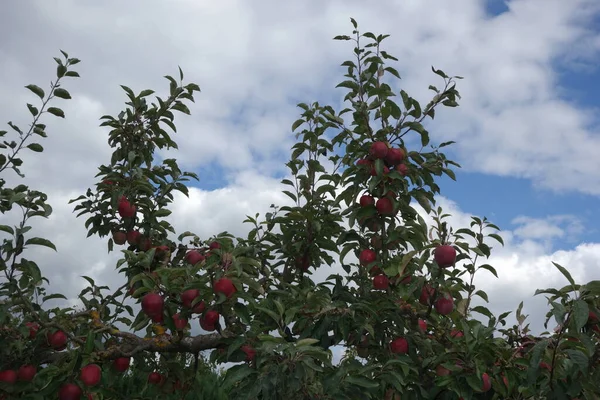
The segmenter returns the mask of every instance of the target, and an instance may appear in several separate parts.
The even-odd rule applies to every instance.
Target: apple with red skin
[[[390,344],[390,349],[392,353],[397,354],[404,354],[408,353],[408,342],[405,338],[401,337],[394,339]]]
[[[507,388],[509,387],[509,383],[508,378],[504,375],[502,375],[502,380],[504,384]]]
[[[597,315],[592,311],[589,311],[588,320],[588,321],[590,324],[594,324],[598,323],[599,319]]]
[[[112,236],[113,240],[114,243],[118,245],[124,245],[127,240],[127,233],[123,231],[115,231]]]
[[[130,357],[118,357],[120,358],[116,358],[113,362],[113,365],[116,371],[120,372],[124,372],[129,368],[130,364]]]
[[[141,233],[137,230],[132,230],[126,233],[126,239],[128,244],[132,245],[137,244],[141,236]]]
[[[380,274],[373,277],[373,285],[374,289],[379,290],[387,290],[389,287],[389,280],[387,276],[383,274]]]
[[[404,160],[405,156],[404,152],[402,149],[396,148],[389,148],[385,157],[385,161],[388,165],[393,166],[395,166],[399,164]]]
[[[370,166],[372,165],[372,161],[368,159],[361,159],[356,162],[356,165],[360,167],[362,166],[367,167],[365,166]]]
[[[209,248],[211,250],[215,249],[219,249],[221,248],[221,244],[218,242],[216,241],[214,241],[210,243]]]
[[[412,276],[409,275],[405,277],[400,281],[400,283],[405,284],[410,284],[412,280]]]
[[[406,176],[408,173],[408,167],[404,164],[400,164],[396,167],[396,171],[402,176]]]
[[[133,204],[131,204],[129,200],[124,196],[122,196],[118,204],[118,212],[122,219],[123,218],[131,218],[135,216],[137,209],[137,207]]]
[[[173,315],[173,322],[177,330],[180,331],[184,330],[185,328],[188,324],[188,320],[185,318],[180,317],[180,315],[181,314],[177,313]]]
[[[369,195],[362,195],[359,201],[361,207],[366,207],[371,206],[375,204],[375,201],[373,197]]]
[[[295,267],[299,269],[306,272],[310,268],[311,262],[311,260],[310,255],[302,255],[304,256],[300,256],[295,259]]]
[[[447,295],[443,295],[443,296],[436,299],[434,306],[437,312],[442,315],[447,315],[451,313],[453,311],[454,307],[454,300],[451,296]]]
[[[30,364],[29,364],[21,366],[18,370],[17,373],[18,380],[28,382],[32,380],[33,380],[34,376],[36,375],[37,371],[36,367]]]
[[[371,167],[370,174],[370,175],[374,177],[377,176],[377,171],[374,165]],[[388,167],[384,166],[383,169],[383,175],[385,175],[389,174],[390,171]]]
[[[376,255],[375,251],[374,251],[370,249],[363,249],[359,256],[359,260],[361,265],[364,266],[368,265],[376,261],[376,259],[377,255]]]
[[[156,372],[151,372],[148,376],[148,383],[154,384],[158,384],[162,383],[163,379],[163,377],[160,373]]]
[[[192,265],[195,265],[205,260],[205,256],[198,251],[196,250],[190,250],[185,256],[185,261]]]
[[[256,350],[252,347],[248,345],[243,345],[242,347],[241,345],[241,349],[246,355],[246,361],[251,361],[255,359],[256,354]]]
[[[58,330],[53,333],[48,332],[47,335],[47,341],[49,345],[53,348],[57,350],[63,350],[66,346],[66,345],[68,338],[65,332],[61,331],[62,330]]]
[[[372,144],[369,151],[370,156],[376,159],[383,159],[387,156],[389,149],[388,145],[384,142],[381,141],[377,141]]]
[[[383,198],[378,199],[376,203],[376,208],[379,214],[384,216],[388,216],[392,215],[394,210],[393,203],[391,199],[387,197],[383,197]]]
[[[213,286],[214,293],[217,295],[220,293],[224,294],[226,298],[231,298],[236,291],[236,288],[232,281],[228,278],[224,277],[216,281]]]
[[[153,315],[150,317],[153,322],[153,323],[158,324],[162,324],[164,320],[164,316],[161,312],[161,314],[157,314]]]
[[[164,307],[164,302],[163,297],[156,293],[147,293],[143,298],[141,304],[142,310],[147,316],[151,317],[155,316],[162,315]]]
[[[14,384],[17,380],[17,372],[13,370],[2,370],[4,371],[0,371],[0,382],[4,382],[10,384]]]
[[[440,364],[436,368],[436,375],[439,376],[446,376],[450,375],[451,371]]]
[[[80,380],[87,386],[91,387],[96,385],[100,382],[102,373],[101,368],[96,364],[89,364],[81,368],[80,375]]]
[[[138,241],[137,244],[139,250],[145,252],[151,249],[152,245],[152,242],[150,238],[141,236]]]
[[[453,338],[460,338],[464,336],[464,333],[461,331],[456,329],[452,329],[450,333],[450,336]]]
[[[79,400],[83,394],[83,392],[80,387],[72,383],[67,383],[62,385],[59,391],[59,400]]]
[[[216,325],[219,319],[219,314],[217,311],[213,310],[208,310],[200,319],[200,325],[203,330],[208,331],[212,331],[216,330]]]
[[[483,373],[482,376],[482,382],[483,380],[482,388],[482,392],[486,392],[490,390],[492,386],[492,384],[489,376],[487,373]]]
[[[553,370],[552,369],[551,365],[550,365],[547,363],[543,361],[541,363],[540,361],[539,367],[543,369],[545,369],[549,371]]]
[[[180,297],[181,299],[182,305],[187,308],[191,308],[192,306],[193,301],[200,296],[200,291],[197,289],[190,289],[183,291]]]
[[[418,322],[418,326],[420,331],[424,333],[427,331],[427,327],[428,325],[426,321],[422,319],[419,319]]]
[[[424,305],[429,305],[431,297],[435,294],[435,289],[430,286],[431,285],[425,284],[427,285],[424,285],[421,291],[421,294],[419,298],[419,302]]]
[[[447,245],[439,245],[434,251],[434,260],[440,268],[447,268],[453,265],[456,261],[456,257],[457,255],[456,250],[453,246]]]
[[[33,322],[25,322],[25,326],[29,328],[29,337],[30,339],[34,339],[40,327],[37,323]]]

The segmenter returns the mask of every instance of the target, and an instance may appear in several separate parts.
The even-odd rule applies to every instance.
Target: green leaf
[[[160,217],[164,217],[169,216],[172,212],[171,210],[165,209],[158,209],[154,214],[154,216],[158,218]]]
[[[70,99],[72,98],[70,94],[67,90],[60,88],[58,88],[54,90],[54,96],[64,99]]]
[[[374,389],[379,387],[379,383],[376,381],[363,376],[349,376],[344,379],[344,381],[353,385],[362,387],[370,389]]]
[[[480,290],[479,290],[474,293],[474,294],[479,296],[480,297],[488,303],[489,303],[489,300],[487,295],[484,291]]]
[[[486,236],[493,238],[501,244],[504,245],[504,242],[501,236],[497,234],[490,234]]]
[[[489,271],[497,278],[498,278],[498,275],[496,270],[491,265],[487,264],[482,264],[484,265],[480,265],[479,268],[488,270]]]
[[[54,244],[50,241],[46,239],[37,237],[35,237],[28,239],[24,244],[24,246],[31,245],[39,245],[43,246],[48,247],[56,251],[58,251],[57,250]]]
[[[302,120],[304,119],[299,119],[295,121],[292,126],[292,132],[293,132],[306,121]]]
[[[60,294],[56,293],[58,294],[53,294],[46,296],[45,295],[42,299],[42,302],[45,302],[52,299],[61,299],[68,300],[68,298],[62,294]]]
[[[255,371],[246,364],[237,365],[227,370],[225,375],[224,386],[229,387],[255,373]]]
[[[567,279],[570,283],[571,285],[575,285],[575,282],[569,272],[565,268],[558,264],[554,262],[553,263],[553,264]]]
[[[31,84],[26,86],[25,87],[30,90],[42,99],[45,97],[45,93],[44,93],[43,89],[35,85]]]
[[[583,371],[587,371],[589,364],[589,359],[582,351],[574,349],[566,349],[565,352],[573,362],[576,365]]]
[[[582,329],[588,321],[589,313],[589,307],[586,301],[580,300],[576,300],[573,304],[572,311],[572,315],[576,330],[578,331]]]
[[[0,225],[0,231],[3,231],[12,235],[14,235],[14,231],[13,228],[7,225]]]
[[[27,103],[27,106],[30,112],[33,116],[37,116],[37,115],[39,112],[37,108],[31,104]]]
[[[32,143],[28,145],[27,148],[35,152],[43,152],[44,149],[43,148],[40,144],[36,143]]]
[[[54,115],[58,117],[64,118],[65,116],[64,111],[58,108],[54,107],[49,107],[47,110],[49,113]]]

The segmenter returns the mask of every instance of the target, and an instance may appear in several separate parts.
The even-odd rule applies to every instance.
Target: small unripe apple
[[[408,351],[408,343],[406,339],[401,337],[394,339],[390,344],[390,349],[392,353],[399,354],[406,354]]]
[[[373,285],[374,289],[379,290],[387,290],[389,287],[389,280],[387,276],[383,274],[379,274],[381,275],[376,275],[373,279]]]
[[[164,300],[159,294],[155,293],[148,293],[143,297],[141,305],[143,311],[146,315],[150,317],[162,314],[164,306]]]
[[[79,400],[83,394],[83,392],[80,387],[72,383],[63,384],[59,390],[59,400]]]
[[[112,236],[114,244],[121,245],[125,244],[125,243],[127,239],[127,234],[123,231],[115,231]]]
[[[130,357],[118,357],[120,358],[116,358],[113,362],[113,365],[116,371],[120,372],[124,372],[129,368],[130,364]]]
[[[385,158],[388,153],[389,149],[387,144],[386,143],[381,141],[377,141],[372,144],[370,148],[369,153],[373,158],[377,159],[381,159]]]
[[[221,278],[215,282],[213,287],[214,293],[218,295],[220,293],[224,294],[226,298],[231,298],[236,291],[236,288],[233,283],[229,278]]]
[[[28,381],[34,380],[33,379],[37,372],[37,370],[35,366],[28,364],[20,367],[17,373],[18,380],[23,381],[30,382]]]
[[[434,259],[438,266],[442,268],[446,268],[451,266],[455,264],[456,258],[456,251],[454,247],[449,245],[442,245],[437,247],[434,251]]]
[[[87,386],[91,387],[96,385],[100,382],[102,373],[101,368],[96,364],[89,364],[81,368],[80,375],[80,380]]]
[[[435,302],[434,306],[437,312],[442,315],[447,315],[451,313],[453,311],[454,307],[454,301],[452,297],[448,295],[443,295],[442,297],[438,298]]]
[[[359,256],[360,265],[365,266],[371,263],[376,261],[376,254],[373,250],[369,249],[363,249]]]
[[[195,265],[205,260],[205,256],[200,253],[199,251],[195,250],[190,250],[185,256],[185,261],[192,265]]]
[[[365,207],[374,205],[375,203],[375,201],[373,197],[369,195],[362,195],[359,201],[361,207]]]
[[[385,197],[378,199],[376,203],[376,208],[379,214],[385,216],[389,216],[393,214],[393,202],[388,197]]]

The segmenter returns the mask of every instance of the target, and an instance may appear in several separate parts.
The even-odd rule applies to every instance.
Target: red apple
[[[68,338],[65,332],[61,331],[62,330],[58,330],[53,333],[48,332],[47,335],[47,340],[49,345],[53,348],[57,350],[62,350],[65,348]]]
[[[143,298],[141,304],[142,309],[145,314],[150,317],[160,315],[163,313],[164,301],[160,295],[156,293],[147,293]]]
[[[372,165],[372,161],[368,159],[361,159],[356,162],[356,165],[360,167],[361,166],[368,166]]]
[[[504,375],[502,375],[502,378],[503,382],[507,388],[509,387],[509,383],[508,378]]]
[[[408,343],[406,339],[401,337],[393,340],[390,344],[390,349],[392,353],[399,354],[406,354],[408,351]]]
[[[456,329],[452,329],[450,333],[450,336],[454,338],[459,338],[464,336],[464,333],[461,331]]]
[[[124,372],[129,368],[130,364],[130,357],[118,357],[120,358],[116,358],[113,362],[113,365],[116,371],[120,372]]]
[[[240,347],[242,348],[241,349],[246,355],[246,361],[253,361],[256,355],[256,350],[252,347],[248,345],[244,345]]]
[[[387,290],[389,286],[389,280],[387,276],[383,274],[379,274],[381,275],[376,275],[373,279],[373,285],[374,289],[379,290]]]
[[[153,315],[150,317],[152,321],[156,324],[160,324],[164,321],[164,317],[163,313],[159,313],[161,314],[157,314]]]
[[[412,280],[412,276],[409,275],[405,277],[400,281],[400,283],[405,284],[410,284]]]
[[[213,289],[215,294],[217,295],[220,293],[224,294],[226,298],[230,298],[236,292],[236,288],[233,283],[229,278],[221,278],[214,283]]]
[[[221,244],[218,242],[216,241],[214,241],[210,243],[209,248],[211,250],[215,249],[219,249],[221,248]]]
[[[363,249],[359,256],[360,265],[365,266],[373,262],[375,262],[376,258],[376,254],[373,250],[369,249]]]
[[[208,310],[200,319],[200,325],[203,330],[208,331],[212,331],[216,330],[216,325],[219,319],[219,314],[217,311],[213,310]]]
[[[138,247],[139,250],[145,252],[151,249],[152,245],[152,242],[150,238],[146,237],[140,236],[137,243]]]
[[[0,382],[4,382],[10,384],[14,384],[17,380],[17,374],[18,373],[13,370],[2,370],[4,371],[0,371]]]
[[[446,268],[451,266],[455,264],[457,254],[455,248],[449,245],[442,245],[437,247],[434,251],[434,259],[438,266],[442,268]]]
[[[376,208],[378,212],[380,215],[389,216],[393,214],[393,202],[388,197],[385,197],[378,199],[376,203]]]
[[[96,385],[100,382],[102,373],[101,368],[96,364],[89,364],[81,368],[80,375],[80,380],[87,386],[91,387]]]
[[[439,376],[445,376],[450,375],[451,371],[440,364],[436,368],[436,375]]]
[[[118,207],[118,212],[122,219],[123,218],[131,218],[135,216],[136,212],[137,209],[135,205],[131,204],[128,199],[124,196],[119,200]]]
[[[431,297],[434,295],[435,291],[436,290],[429,285],[427,284],[425,285],[424,285],[421,291],[421,294],[419,298],[419,302],[424,305],[429,305]]]
[[[545,369],[549,371],[553,370],[552,369],[551,365],[550,365],[547,363],[543,361],[541,363],[540,361],[539,367],[543,369]]]
[[[199,251],[195,250],[190,250],[185,256],[185,261],[192,265],[195,265],[205,260],[205,256],[200,253]]]
[[[392,166],[394,166],[400,164],[403,160],[405,155],[403,150],[398,148],[390,148],[387,153],[385,157],[385,162]]]
[[[377,171],[374,165],[371,167],[370,174],[370,175],[374,177],[377,176]],[[389,168],[385,166],[383,168],[383,175],[387,175],[389,172]]]
[[[40,327],[37,323],[33,322],[25,322],[25,326],[29,328],[29,337],[30,339],[34,339]]]
[[[370,148],[369,152],[372,157],[376,159],[381,159],[385,158],[388,153],[389,149],[387,144],[386,143],[381,141],[377,141],[372,144]]]
[[[122,231],[114,231],[113,234],[112,239],[113,237],[113,242],[118,245],[123,245],[127,240],[127,236],[126,232]]]
[[[158,384],[162,382],[163,378],[163,377],[160,373],[156,372],[151,372],[148,376],[148,382],[152,384]]]
[[[133,230],[126,233],[126,239],[128,244],[133,245],[137,243],[141,236],[141,233],[137,230]]]
[[[453,311],[454,307],[454,301],[452,297],[448,295],[443,295],[443,296],[439,298],[436,300],[434,305],[437,312],[442,315],[447,315],[451,313]]]
[[[62,385],[59,391],[59,400],[80,400],[83,393],[80,387],[72,383],[68,383]]]
[[[17,376],[20,381],[24,381],[28,382],[32,380],[36,374],[37,370],[35,366],[28,364],[29,365],[25,365],[21,366],[17,372]]]
[[[418,321],[418,325],[421,332],[425,333],[427,331],[427,327],[428,325],[426,321],[422,319],[419,319]]]
[[[592,324],[598,323],[599,319],[597,315],[592,311],[589,311],[588,321],[591,325]]]
[[[397,172],[402,176],[406,176],[408,173],[408,167],[404,164],[399,164],[396,168]]]
[[[310,255],[302,255],[304,256],[300,256],[295,259],[295,267],[303,271],[308,271],[308,268],[309,270],[311,264],[311,260]]]
[[[192,306],[193,301],[200,296],[200,291],[197,289],[188,289],[181,294],[181,301],[184,307],[189,308],[193,307]]]
[[[365,207],[370,206],[375,204],[375,201],[373,197],[369,195],[362,195],[359,201],[361,207]]]
[[[491,382],[489,375],[487,373],[483,373],[482,376],[483,383],[482,387],[482,391],[485,392],[489,391],[490,390],[492,385]]]
[[[177,330],[180,331],[184,330],[187,325],[188,325],[188,320],[185,318],[180,317],[180,315],[181,314],[177,313],[173,315],[173,322]]]

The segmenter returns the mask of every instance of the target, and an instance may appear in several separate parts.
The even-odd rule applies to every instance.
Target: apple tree
[[[507,325],[508,312],[495,316],[486,306],[487,294],[472,283],[476,273],[498,276],[488,261],[494,246],[503,245],[498,227],[485,218],[473,217],[468,227],[450,227],[447,214],[436,203],[441,176],[455,179],[453,168],[460,166],[442,152],[454,142],[437,143],[428,126],[442,107],[458,107],[457,77],[432,68],[441,84],[430,87],[434,98],[424,106],[398,87],[400,75],[392,63],[398,60],[382,47],[387,36],[360,32],[354,18],[352,34],[334,38],[352,44],[352,58],[342,63],[346,74],[337,87],[345,91],[342,111],[320,103],[299,104],[300,116],[291,126],[297,140],[288,163],[289,177],[281,181],[289,202],[245,219],[249,233],[241,238],[224,231],[205,238],[191,232],[177,233],[168,218],[177,192],[188,196],[188,183],[199,178],[180,169],[176,159],[157,157],[157,151],[177,149],[175,113],[189,114],[200,86],[185,82],[181,68],[176,78],[167,75],[169,89],[165,97],[153,97],[154,90],[135,91],[122,85],[127,101],[124,111],[100,117],[114,153],[98,170],[93,187],[71,202],[89,233],[105,239],[109,251],[121,252],[116,267],[122,282],[119,288],[106,287],[83,275],[87,285],[77,297],[78,306],[69,306],[44,273],[44,263],[27,258],[26,250],[38,245],[59,251],[50,240],[35,235],[30,220],[53,214],[45,194],[20,183],[23,151],[42,152],[41,139],[48,137],[44,117],[67,117],[57,103],[72,97],[62,83],[79,75],[73,68],[80,61],[64,52],[57,62],[56,78],[47,93],[37,85],[26,86],[39,104],[26,104],[33,120],[26,130],[9,121],[10,131],[0,131],[0,200],[2,241],[0,260],[0,399],[385,399],[552,399],[599,398],[599,280],[578,285],[564,267],[555,264],[565,277],[566,287],[536,291],[549,297],[546,327],[552,318],[559,327],[539,336],[532,335],[520,305],[514,326]],[[329,272],[327,279],[315,279],[315,272]],[[343,351],[340,362],[333,361],[333,351]]]

